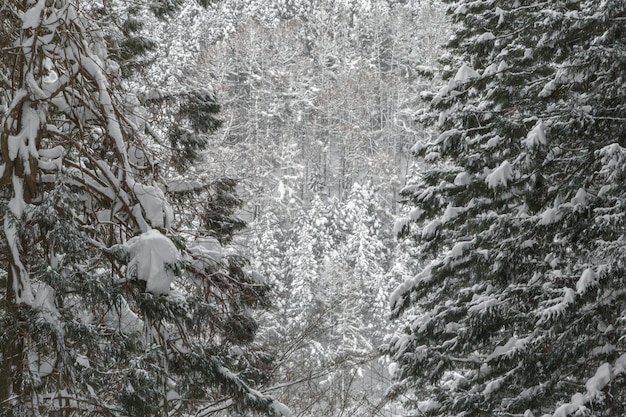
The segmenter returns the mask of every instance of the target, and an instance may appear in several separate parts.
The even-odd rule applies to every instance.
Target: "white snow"
[[[392,293],[389,298],[389,304],[392,311],[400,307],[411,288],[421,281],[427,282],[433,277],[431,276],[433,264],[428,264],[416,277],[407,280],[398,286]]]
[[[168,401],[172,401],[179,400],[182,398],[180,394],[177,391],[173,390],[169,390],[166,394],[166,400]]]
[[[35,280],[33,283],[33,289],[35,293],[35,297],[32,305],[35,307],[40,307],[42,316],[47,322],[53,325],[61,332],[63,332],[62,328],[62,324],[59,319],[60,315],[55,304],[55,290],[49,285]]]
[[[441,218],[441,223],[445,223],[455,219],[466,210],[462,207],[458,207],[448,206],[444,212],[443,216]]]
[[[604,147],[598,151],[596,151],[596,155],[600,157],[602,165],[600,171],[609,181],[614,182],[621,181],[621,177],[623,174],[624,168],[626,161],[626,149],[617,143],[613,143]],[[600,197],[602,193],[608,191],[601,189],[597,196]]]
[[[483,72],[483,77],[486,77],[497,73],[498,64],[493,63],[488,66],[487,66]]]
[[[567,403],[558,407],[555,411],[553,415],[553,417],[567,417],[575,414],[580,408],[580,406],[569,403]]]
[[[145,167],[148,161],[145,152],[141,149],[132,145],[128,147],[127,153],[130,163],[139,167]]]
[[[542,145],[547,145],[546,130],[543,121],[539,120],[536,124],[527,135],[526,139],[522,140],[523,145],[527,147],[528,149],[533,150]]]
[[[397,362],[391,362],[388,366],[388,371],[390,378],[394,378],[399,369],[399,366]]]
[[[590,268],[586,268],[577,282],[576,286],[576,290],[577,294],[582,295],[587,292],[589,288],[596,286],[598,282],[598,276],[594,270]]]
[[[262,274],[257,271],[253,270],[252,270],[248,272],[250,273],[249,274],[255,283],[261,285],[267,285],[267,283],[266,279]]]
[[[132,188],[141,205],[145,218],[151,227],[160,228],[168,228],[173,220],[173,210],[167,201],[163,192],[160,188],[143,184],[128,180],[128,182],[132,184]]]
[[[503,24],[505,20],[505,14],[504,10],[498,7],[496,7],[495,10],[495,15],[498,16],[498,22],[497,26],[499,26]]]
[[[571,399],[571,403],[576,406],[581,406],[585,404],[586,400],[585,396],[580,393],[576,393],[572,395]]]
[[[505,71],[509,68],[509,65],[504,60],[499,63],[497,70],[498,73],[501,73]]]
[[[28,161],[30,156],[38,157],[36,146],[36,141],[39,129],[40,119],[39,113],[29,105],[24,105],[22,111],[21,131],[16,135],[10,135],[8,138],[8,156],[10,160],[15,160],[19,155],[24,161]],[[30,174],[30,164],[26,163],[24,167],[26,175]]]
[[[424,226],[421,233],[422,237],[422,238],[427,239],[434,237],[435,234],[438,228],[441,224],[441,220],[435,219]]]
[[[184,192],[195,191],[200,190],[204,188],[201,182],[190,180],[172,180],[168,182],[166,187],[168,192]]]
[[[25,12],[22,16],[22,29],[33,29],[39,27],[40,23],[42,19],[43,12],[45,5],[45,0],[39,0],[34,6]]]
[[[504,378],[502,377],[491,381],[487,384],[483,392],[483,395],[487,396],[496,391],[500,389],[504,382]]]
[[[585,386],[587,390],[587,395],[591,398],[603,398],[602,389],[612,380],[612,371],[611,367],[609,363],[605,362],[597,369],[595,375],[586,382]]]
[[[471,182],[471,175],[465,171],[458,173],[455,177],[454,181],[454,185],[461,186],[469,185]]]
[[[29,356],[29,369],[36,377],[41,378],[45,377],[49,375],[54,371],[55,367],[56,359],[44,359],[34,352],[30,352],[28,356]]]
[[[289,408],[285,405],[275,400],[274,400],[271,405],[272,409],[277,416],[288,417],[293,417],[293,414]]]
[[[620,375],[621,374],[626,373],[626,353],[624,353],[616,360],[614,368],[614,376]]]
[[[497,147],[502,141],[503,139],[501,136],[497,135],[495,135],[495,136],[489,139],[485,145],[486,149],[487,147],[488,149]]]
[[[574,303],[576,294],[572,288],[565,287],[563,290],[563,297],[554,305],[542,311],[541,314],[544,319],[550,319],[558,317],[563,314],[566,308],[573,303]]]
[[[26,74],[25,79],[26,84],[30,92],[31,97],[36,100],[44,100],[49,98],[49,94],[41,88],[34,75],[31,70]]]
[[[434,162],[441,158],[441,154],[438,152],[430,152],[425,155],[424,160],[428,162]]]
[[[47,149],[39,149],[38,152],[39,155],[38,166],[41,170],[48,171],[56,171],[60,172],[62,168],[63,156],[65,149],[60,145],[53,148]]]
[[[420,219],[424,214],[424,210],[422,210],[422,209],[418,207],[413,209],[409,212],[409,219],[415,221]]]
[[[462,4],[458,5],[454,12],[454,14],[466,14],[468,11],[467,5],[465,4]]]
[[[585,206],[587,202],[587,193],[584,188],[579,188],[574,198],[572,198],[571,203],[574,206]]]
[[[85,356],[81,354],[77,354],[76,357],[76,363],[81,366],[85,368],[89,368],[90,367],[90,363],[88,358]]]
[[[480,43],[490,41],[495,39],[495,37],[493,33],[491,32],[486,32],[482,34],[476,39],[476,42]]]
[[[570,402],[562,405],[556,409],[552,417],[568,417],[580,413],[585,415],[590,410],[584,405],[590,401],[596,401],[604,399],[605,395],[602,391],[613,379],[616,376],[623,372],[626,364],[626,354],[623,354],[615,363],[615,369],[607,362],[603,363],[598,367],[594,376],[585,382],[586,394],[584,395],[579,392],[573,395]]]
[[[512,335],[505,345],[501,346],[497,346],[491,354],[486,357],[487,362],[497,357],[508,354],[518,349],[522,349],[525,347],[527,340],[526,338],[520,339]]]
[[[456,83],[463,83],[471,79],[480,77],[480,74],[472,68],[465,64],[460,67],[455,76],[453,80]]]
[[[444,144],[444,148],[446,141],[451,137],[458,134],[460,130],[456,129],[450,129],[441,133],[435,141],[434,143],[437,144]]]
[[[574,291],[570,288],[566,288],[564,291],[563,302],[565,305],[569,305],[573,303],[575,299],[575,295]]]
[[[128,275],[134,276],[139,280],[146,281],[146,290],[155,295],[160,295],[169,293],[171,284],[174,279],[174,272],[172,269],[179,259],[178,251],[170,239],[157,230],[153,229],[127,241],[125,245],[130,255],[130,259],[127,270]]]
[[[524,59],[533,59],[534,55],[533,50],[532,48],[525,48],[524,55]]]
[[[443,378],[444,382],[441,385],[441,387],[449,391],[457,391],[461,388],[468,386],[468,381],[466,377],[458,372],[454,371],[449,371],[444,374]]]
[[[479,296],[472,300],[471,305],[468,309],[468,312],[479,313],[483,313],[498,304],[498,300],[491,296],[483,295]]]
[[[193,244],[189,246],[189,249],[196,257],[212,262],[212,263],[219,262],[223,256],[224,249],[220,243],[216,238],[212,237],[205,237],[201,238],[198,238]]]
[[[490,188],[494,189],[500,186],[506,187],[508,183],[513,177],[513,171],[511,166],[507,159],[501,163],[501,165],[490,173],[486,178],[486,182]]]
[[[102,68],[104,67],[99,57],[91,53],[89,56],[81,55],[73,57],[67,57],[76,59],[80,61],[83,67],[97,83],[99,92],[99,100],[103,111],[107,119],[107,133],[113,140],[119,154],[122,158],[123,165],[126,172],[131,172],[131,168],[128,159],[126,151],[126,146],[121,127],[114,108],[111,97],[108,90],[109,85],[103,72]],[[129,183],[130,187],[134,184]]]
[[[65,151],[64,147],[60,145],[58,145],[53,148],[45,149],[40,149],[38,150],[38,154],[40,158],[56,159],[62,157]]]
[[[432,104],[436,105],[437,104],[441,101],[441,99],[447,95],[449,91],[449,89],[448,85],[443,85],[437,93],[433,98],[432,100]],[[413,150],[413,147],[411,152],[415,153],[419,151],[418,149]],[[415,145],[414,148],[416,147]]]
[[[4,232],[7,243],[7,247],[13,260],[13,265],[9,265],[13,270],[14,277],[13,282],[13,288],[16,304],[22,304],[32,305],[34,301],[34,297],[32,292],[31,281],[28,272],[21,261],[20,246],[20,242],[17,230],[17,224],[10,215],[5,214],[4,219]],[[26,205],[23,194],[23,179],[13,175],[12,180],[14,194],[8,204],[8,208],[16,219],[21,219]]]
[[[446,111],[442,111],[439,116],[438,121],[437,123],[438,127],[442,127],[447,119],[450,112]],[[417,142],[412,149],[413,154],[414,153],[418,153],[421,149],[421,143]],[[420,148],[417,147],[417,145],[420,145]]]
[[[441,407],[441,403],[440,403],[435,400],[425,400],[421,401],[418,401],[417,406],[417,410],[421,413],[429,413],[434,412],[440,409]]]
[[[557,84],[555,80],[551,80],[545,85],[538,95],[538,97],[543,98],[549,97],[551,95],[558,89]]]
[[[559,212],[558,208],[547,208],[542,214],[540,219],[537,224],[540,225],[549,225],[556,222],[560,220],[561,216]]]
[[[108,325],[124,334],[130,334],[142,331],[144,326],[143,322],[134,311],[130,308],[127,301],[123,297],[119,297],[115,308],[108,311],[105,316],[105,320]]]
[[[474,243],[473,239],[472,241],[467,241],[457,242],[450,251],[448,255],[447,259],[455,259],[461,257],[465,252],[471,248]]]

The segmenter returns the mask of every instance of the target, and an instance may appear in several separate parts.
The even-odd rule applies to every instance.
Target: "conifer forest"
[[[626,0],[0,0],[0,417],[626,417]]]

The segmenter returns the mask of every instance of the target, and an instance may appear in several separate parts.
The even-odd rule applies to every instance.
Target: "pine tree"
[[[345,208],[345,217],[348,229],[345,247],[342,251],[342,256],[347,259],[351,269],[344,279],[352,281],[349,298],[357,300],[360,307],[359,316],[371,327],[371,331],[360,330],[372,346],[378,346],[386,332],[384,327],[380,323],[386,322],[387,300],[385,281],[385,272],[389,258],[388,241],[383,233],[382,225],[386,219],[385,213],[380,209],[383,205],[369,184],[362,185],[354,183]]]
[[[414,410],[441,416],[582,415],[609,416],[626,414],[624,322],[624,252],[623,248],[625,127],[626,5],[623,1],[584,0],[544,2],[528,1],[450,1],[449,11],[457,30],[449,45],[453,53],[446,65],[448,83],[432,98],[431,114],[443,133],[419,152],[428,164],[418,180],[403,192],[415,207],[411,215],[412,236],[419,242],[422,271],[397,289],[392,298],[393,315],[409,314],[413,320],[387,348],[398,366],[393,394],[406,393]]]
[[[200,182],[197,178],[170,178],[169,155],[160,153],[163,147],[143,135],[151,121],[141,116],[147,114],[122,83],[124,56],[113,53],[118,20],[113,13],[74,0],[44,1],[5,2],[1,11],[0,96],[0,153],[2,157],[1,193],[3,222],[0,327],[0,409],[3,415],[179,415],[201,411],[205,415],[227,408],[252,410],[270,415],[289,415],[285,407],[251,387],[262,380],[263,355],[254,350],[253,340],[258,327],[251,311],[269,302],[267,285],[249,270],[247,261],[227,246],[242,223],[232,215],[240,201],[233,196],[234,182],[226,180]],[[192,129],[211,131],[215,126],[194,124],[197,103],[191,97],[182,107]],[[215,106],[207,111],[214,117]]]

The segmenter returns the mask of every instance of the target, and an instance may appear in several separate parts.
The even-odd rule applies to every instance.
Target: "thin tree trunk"
[[[6,345],[2,346],[0,369],[0,404],[6,405],[11,398],[20,396],[23,389],[23,377],[22,372],[24,364],[24,338],[23,333],[19,329],[20,324],[19,313],[19,308],[14,301],[16,300],[13,283],[15,278],[14,265],[9,265],[8,272],[6,294],[5,302],[7,315],[14,321],[14,326],[9,332],[9,336]]]

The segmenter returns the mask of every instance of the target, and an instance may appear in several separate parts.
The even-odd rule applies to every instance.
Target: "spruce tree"
[[[43,1],[24,0],[4,3],[0,12],[0,93],[1,207],[3,219],[0,320],[0,409],[3,415],[62,415],[169,416],[200,412],[205,415],[229,408],[273,415],[289,415],[288,409],[251,387],[262,380],[263,355],[255,351],[252,342],[258,327],[251,311],[269,302],[268,287],[257,275],[250,272],[247,261],[228,246],[233,234],[242,224],[232,215],[239,201],[233,194],[234,183],[229,180],[206,181],[182,176],[171,178],[171,152],[180,157],[197,157],[160,144],[144,132],[159,129],[157,122],[145,118],[146,111],[122,83],[124,65],[142,53],[142,47],[123,56],[124,48],[114,49],[131,32],[115,32],[122,26],[115,13],[76,0]],[[179,107],[189,129],[206,133],[216,127],[202,112],[215,116],[214,96],[203,93],[200,105],[191,97]]]
[[[403,194],[415,207],[403,232],[417,240],[422,270],[395,291],[391,299],[393,315],[411,317],[410,324],[388,345],[397,382],[390,393],[407,395],[409,405],[417,412],[441,416],[613,416],[626,414],[624,320],[624,178],[626,150],[626,84],[623,77],[626,72],[626,4],[622,1],[581,0],[541,2],[533,0],[447,1],[455,30],[444,65],[448,82],[433,98],[425,119],[437,124],[442,133],[428,144],[414,148],[427,166]]]

